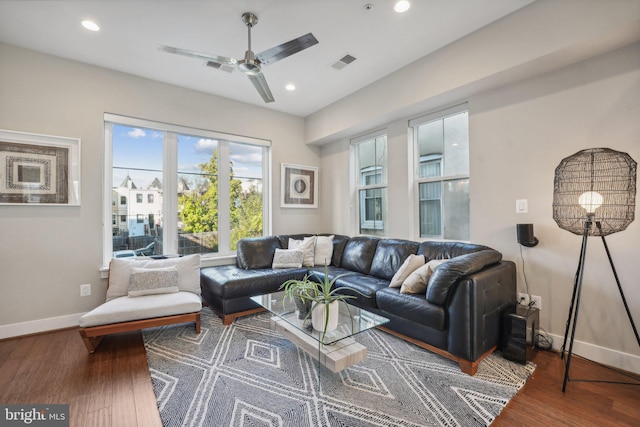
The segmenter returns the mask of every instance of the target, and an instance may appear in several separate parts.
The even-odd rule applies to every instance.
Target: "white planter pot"
[[[336,329],[338,325],[339,311],[339,301],[335,301],[329,304],[317,304],[312,310],[312,325],[314,329],[320,332],[324,332],[331,331]],[[329,312],[329,320],[326,329],[325,328],[326,316],[325,311],[328,306]]]

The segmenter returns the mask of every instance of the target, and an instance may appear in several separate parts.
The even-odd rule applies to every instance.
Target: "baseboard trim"
[[[79,319],[85,313],[77,313],[67,315],[24,322],[5,325],[0,325],[0,339],[4,339],[28,335],[73,327],[77,327],[79,324]]]
[[[573,354],[578,355],[602,364],[624,370],[625,371],[640,374],[640,356],[635,355],[603,347],[582,341],[574,340],[573,350]],[[565,336],[549,334],[553,341],[553,349],[560,351]]]

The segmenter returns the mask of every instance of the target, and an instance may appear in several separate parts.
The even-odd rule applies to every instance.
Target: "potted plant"
[[[346,295],[339,293],[341,290],[346,289],[357,292],[361,295],[366,296],[355,290],[344,287],[334,288],[335,282],[340,278],[353,273],[347,273],[339,275],[330,280],[326,264],[323,278],[316,272],[311,272],[317,279],[317,281],[311,280],[307,274],[302,280],[290,280],[282,284],[280,289],[284,289],[285,294],[285,298],[298,298],[303,301],[311,303],[310,314],[305,315],[307,319],[311,315],[313,328],[322,333],[322,339],[323,341],[327,331],[333,330],[337,327],[339,307],[339,303],[347,304],[347,300],[355,298],[357,296],[350,295]]]
[[[309,276],[306,274],[302,280],[292,279],[285,282],[279,288],[284,291],[284,298],[289,299],[294,301],[297,310],[299,319],[308,319],[312,302],[310,298],[305,296],[310,292],[315,292],[315,286],[311,280],[309,280]]]

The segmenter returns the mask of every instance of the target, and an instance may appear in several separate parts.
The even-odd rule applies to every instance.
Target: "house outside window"
[[[119,224],[120,232],[128,236],[131,250],[141,248],[154,241],[155,254],[187,254],[200,253],[208,257],[233,255],[238,240],[245,237],[257,237],[269,232],[269,169],[270,141],[225,134],[121,116],[105,113],[105,185],[112,192],[120,195],[121,199],[135,195],[138,204],[119,206],[121,218],[131,218]],[[104,233],[104,266],[111,259],[114,245],[110,234]]]
[[[469,185],[470,184],[469,165],[469,135],[467,106],[465,104],[409,121],[413,139],[413,155],[415,192],[418,204],[418,224],[419,238],[469,241],[470,235]]]
[[[360,234],[375,235],[385,235],[387,231],[387,181],[387,140],[386,131],[380,131],[357,138],[352,139],[356,190],[358,201],[358,225]]]

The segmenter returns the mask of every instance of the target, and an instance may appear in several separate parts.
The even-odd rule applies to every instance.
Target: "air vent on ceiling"
[[[347,54],[332,65],[333,69],[340,70],[350,64],[357,59],[354,56]]]
[[[209,67],[213,68],[230,73],[234,71],[234,67],[224,64],[217,63],[212,61],[208,61],[205,65]]]

